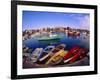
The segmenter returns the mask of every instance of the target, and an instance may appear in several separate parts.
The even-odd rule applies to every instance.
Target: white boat
[[[31,62],[36,62],[40,56],[43,50],[43,48],[36,48],[32,53],[30,56],[30,59],[33,61]]]

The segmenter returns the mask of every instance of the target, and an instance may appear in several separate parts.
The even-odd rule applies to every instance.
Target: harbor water
[[[61,39],[55,40],[50,40],[40,41],[35,38],[34,37],[23,41],[23,45],[25,45],[25,46],[30,48],[31,50],[32,48],[32,51],[36,49],[37,48],[43,48],[43,49],[47,47],[49,45],[57,46],[57,45],[61,44],[65,44],[66,45],[65,50],[69,50],[68,51],[75,46],[78,46],[82,48],[87,48],[85,49],[89,50],[89,36],[86,35],[81,33],[80,36],[71,37],[70,35],[70,37],[65,33],[55,33],[60,36],[61,36]]]

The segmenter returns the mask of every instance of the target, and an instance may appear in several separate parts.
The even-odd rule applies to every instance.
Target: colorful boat
[[[49,60],[55,53],[59,52],[59,51],[64,49],[66,45],[65,44],[61,44],[59,45],[52,50],[46,55],[44,56],[46,57],[42,57],[39,61],[42,61],[48,58]]]
[[[71,49],[64,57],[64,63],[70,63],[70,64],[85,57],[86,55],[87,57],[87,50],[79,47],[75,47]]]
[[[47,58],[50,52],[52,52],[52,50],[56,47],[54,46],[47,46],[43,51],[39,58],[39,61],[42,61]]]
[[[62,61],[64,56],[66,55],[68,51],[64,51],[63,49],[58,52],[53,56],[46,62],[46,65],[51,64],[49,65],[54,65],[58,64]]]
[[[46,60],[44,59],[48,60],[54,55],[58,52],[62,50],[64,50],[64,49],[66,45],[65,44],[61,44],[59,45],[53,49],[50,53],[46,55],[46,58],[44,58],[40,61]]]
[[[50,54],[51,57],[56,53],[60,51],[61,50],[65,50],[63,49],[67,46],[65,44],[61,44],[55,47],[55,48]]]
[[[80,60],[87,56],[87,52],[83,49],[80,49],[77,53],[77,54],[73,56],[73,57],[69,62],[70,64],[78,60]]]
[[[43,48],[36,48],[32,53],[30,56],[30,58],[32,62],[36,62],[39,58],[43,50]]]
[[[66,60],[70,58],[75,55],[77,51],[78,51],[80,47],[74,46],[76,47],[74,47],[64,56],[64,60]]]

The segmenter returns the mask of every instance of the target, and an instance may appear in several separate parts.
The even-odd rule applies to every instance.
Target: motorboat
[[[39,38],[37,38],[37,40],[41,41],[54,40],[58,40],[62,38],[58,35],[49,34],[51,35],[47,36],[43,36]]]

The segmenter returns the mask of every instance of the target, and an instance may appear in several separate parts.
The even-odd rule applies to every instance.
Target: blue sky
[[[22,24],[23,30],[30,29],[37,29],[49,27],[57,27],[59,26],[66,27],[68,26],[72,28],[87,29],[89,30],[90,25],[89,21],[90,23],[90,16],[89,14],[79,13],[65,13],[51,12],[43,12],[29,11],[23,11],[22,20]]]

